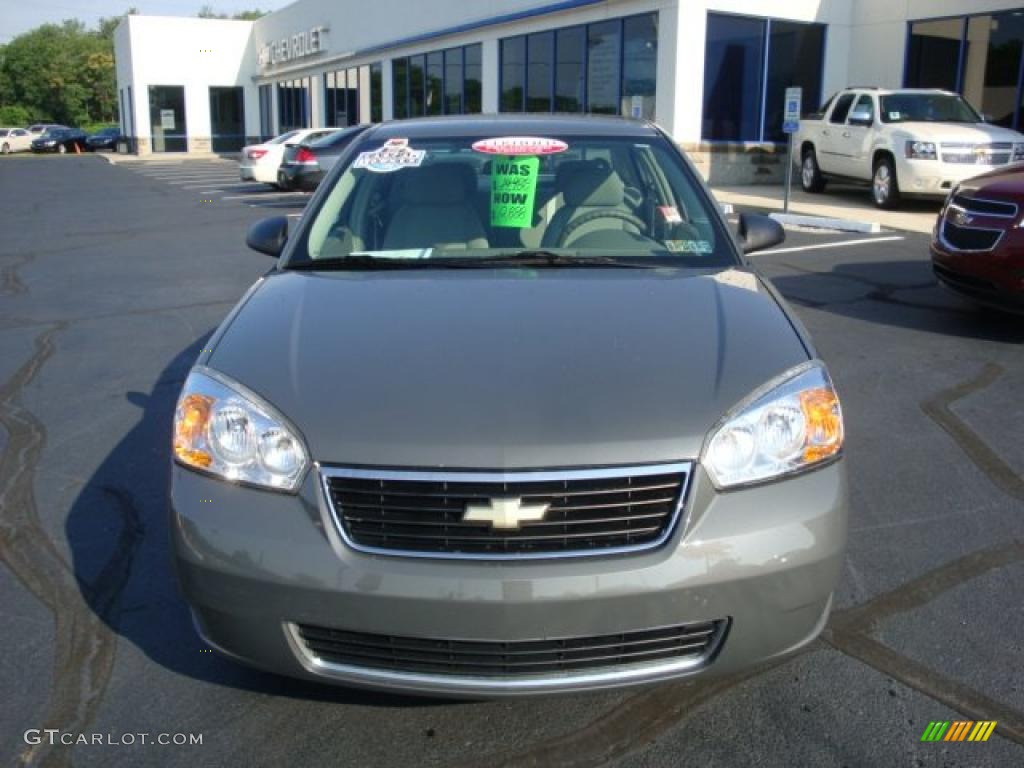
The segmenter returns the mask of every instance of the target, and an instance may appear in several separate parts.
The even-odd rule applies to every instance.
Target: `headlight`
[[[1014,143],[1013,148],[1012,162],[1019,162],[1024,161],[1024,142],[1020,143]]]
[[[919,159],[932,160],[937,159],[936,146],[933,142],[913,141],[906,141],[906,157],[910,159]]]
[[[827,371],[821,362],[809,362],[792,369],[756,391],[734,408],[712,432],[703,452],[702,463],[719,489],[763,481],[809,469],[836,456],[842,448],[844,433],[840,404]]]
[[[269,404],[221,374],[197,368],[190,373],[179,398],[174,418],[173,453],[178,462],[231,481],[290,491],[295,490],[310,464],[301,440]]]

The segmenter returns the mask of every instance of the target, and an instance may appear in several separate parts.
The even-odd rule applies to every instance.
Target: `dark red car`
[[[940,282],[955,291],[979,303],[1000,309],[1024,313],[1024,231],[1020,214],[1024,208],[1024,165],[1019,165],[984,174],[961,183],[949,197],[940,212],[933,235],[931,250],[934,271]]]

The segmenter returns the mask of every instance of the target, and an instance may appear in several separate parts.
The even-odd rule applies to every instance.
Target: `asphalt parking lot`
[[[784,246],[752,257],[809,327],[844,399],[852,499],[849,551],[832,618],[820,641],[783,663],[734,678],[699,680],[624,692],[519,701],[467,702],[427,701],[303,684],[242,669],[210,652],[196,636],[169,569],[165,505],[170,426],[175,398],[192,361],[220,320],[271,261],[244,247],[246,226],[269,214],[301,215],[306,198],[238,181],[234,164],[215,160],[113,165],[96,156],[5,159],[0,165],[0,520],[0,591],[6,652],[0,656],[0,763],[54,766],[163,765],[558,766],[1007,766],[1024,764],[1024,514],[1024,320],[978,311],[938,287],[930,274],[926,235],[889,231],[876,236],[793,232]],[[26,743],[25,731],[48,728],[123,742],[126,734],[202,734],[196,745]],[[922,732],[934,720],[997,720],[994,736],[985,743],[921,743]]]

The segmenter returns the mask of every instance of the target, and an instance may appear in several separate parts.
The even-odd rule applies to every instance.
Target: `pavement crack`
[[[83,732],[94,718],[112,671],[117,638],[107,625],[128,576],[141,531],[137,513],[124,495],[110,489],[126,517],[115,551],[92,586],[92,606],[84,598],[73,569],[47,533],[39,517],[34,492],[35,475],[48,437],[42,420],[21,404],[21,394],[55,352],[54,336],[67,326],[58,323],[35,338],[34,353],[0,388],[0,423],[9,437],[0,458],[0,559],[31,594],[52,612],[54,624],[54,649],[53,674],[48,710],[42,727],[75,733]],[[19,756],[20,766],[70,766],[70,746],[44,742],[26,747]]]
[[[969,426],[949,408],[953,403],[986,388],[996,381],[1004,372],[1002,367],[994,363],[987,363],[978,375],[928,398],[921,403],[922,410],[945,431],[949,434],[971,461],[1002,491],[1013,498],[1024,501],[1024,479]]]
[[[837,650],[857,659],[974,720],[998,720],[997,733],[1024,746],[1024,714],[889,648],[871,635],[885,619],[923,607],[946,592],[998,568],[1024,560],[1024,541],[1013,541],[957,558],[861,605],[835,612],[822,635],[823,640]]]

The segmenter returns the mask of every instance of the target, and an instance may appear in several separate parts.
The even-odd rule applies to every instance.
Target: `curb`
[[[769,217],[784,225],[802,226],[842,231],[875,234],[881,232],[880,223],[838,218],[778,213],[769,213]]]

